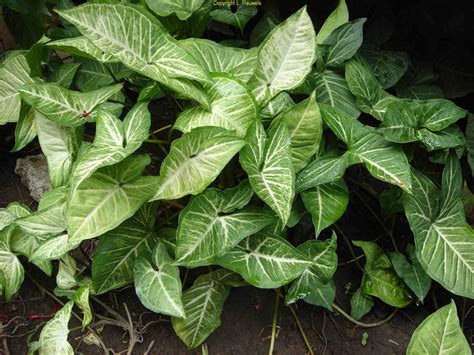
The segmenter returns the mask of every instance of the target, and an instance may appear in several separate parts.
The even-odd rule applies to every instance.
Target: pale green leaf
[[[295,105],[294,101],[288,93],[284,92],[280,92],[280,93],[270,100],[265,106],[260,109],[260,119],[264,125],[270,122],[281,113]]]
[[[127,285],[133,281],[133,268],[137,257],[140,256],[146,258],[150,257],[157,238],[153,230],[153,225],[149,225],[150,221],[154,221],[154,217],[150,217],[144,224],[140,217],[140,212],[147,208],[148,205],[144,205],[135,216],[129,219],[113,230],[101,236],[92,262],[92,278],[94,291],[99,294]]]
[[[165,17],[174,14],[182,21],[187,19],[202,6],[205,0],[146,0],[147,6],[155,13],[160,16]]]
[[[326,39],[335,29],[339,27],[345,23],[349,20],[349,15],[347,6],[345,0],[339,0],[336,8],[328,17],[318,32],[317,37],[316,35],[316,40],[318,44],[322,44]]]
[[[265,233],[259,233],[249,237],[228,253],[217,259],[216,263],[227,269],[231,270],[238,273],[250,284],[260,288],[276,288],[286,284],[300,276],[306,268],[312,264],[312,261],[304,254],[296,249],[284,239]]]
[[[363,25],[367,19],[362,18],[345,23],[336,29],[325,39],[324,44],[328,46],[327,51],[324,57],[325,64],[329,67],[343,67],[345,61],[353,57],[361,45],[363,38]]]
[[[51,74],[49,78],[49,82],[55,82],[62,86],[66,88],[70,87],[78,70],[82,63],[64,63],[54,70]]]
[[[282,113],[274,120],[272,124],[279,124],[280,121],[287,125],[291,146],[292,162],[296,173],[305,167],[310,162],[312,158],[317,152],[322,139],[322,121],[318,105],[315,98],[315,91],[309,97]]]
[[[69,301],[55,314],[53,318],[46,323],[42,330],[38,341],[31,344],[30,347],[30,351],[34,351],[38,350],[40,355],[73,355],[74,351],[72,347],[68,342],[67,339],[69,332],[68,325],[71,315],[74,303],[73,301]]]
[[[456,306],[453,300],[449,304],[439,309],[434,313],[427,317],[417,328],[413,334],[407,350],[407,355],[429,355],[433,354],[456,355],[468,355],[472,354],[470,346],[463,333],[457,314]]]
[[[303,273],[294,281],[292,283],[285,297],[285,303],[290,304],[304,298],[314,292],[314,290],[330,281],[337,267],[338,258],[336,252],[336,236],[334,232],[331,238],[325,241],[317,240],[309,240],[298,246],[298,250],[307,256],[313,263],[303,271]]]
[[[225,285],[223,280],[219,277],[219,270],[209,274],[203,275],[197,278],[192,287],[186,290],[183,294],[182,300],[186,317],[183,319],[172,317],[172,325],[175,332],[182,341],[186,344],[188,348],[194,348],[200,345],[211,334],[220,326],[221,322],[220,318],[224,304],[230,292],[230,287]]]
[[[89,325],[92,320],[92,312],[89,301],[90,287],[88,286],[81,286],[75,293],[72,298],[74,302],[81,310],[83,314],[82,331],[88,325]]]
[[[83,240],[93,238],[113,229],[130,217],[151,197],[158,187],[156,177],[147,176],[143,177],[139,176],[151,159],[147,156],[132,156],[115,165],[98,170],[80,184],[70,197],[67,216],[69,239],[70,243],[78,243]]]
[[[430,289],[431,285],[431,278],[426,274],[417,258],[415,254],[415,249],[412,244],[408,244],[406,251],[409,257],[409,261],[403,253],[390,253],[389,255],[397,275],[403,279],[407,285],[418,298],[419,301],[422,302]]]
[[[112,165],[121,161],[138,149],[142,143],[148,136],[151,123],[150,114],[148,110],[146,101],[135,105],[127,114],[123,121],[118,119],[108,112],[101,110],[97,112],[96,133],[94,141],[79,158],[74,167],[70,180],[71,191],[75,191],[78,185],[99,168]]]
[[[47,239],[38,246],[29,259],[31,262],[35,262],[49,260],[57,259],[61,258],[64,254],[77,247],[77,244],[71,244],[68,239],[68,234],[62,234],[60,235],[51,237]]]
[[[349,200],[349,194],[347,186],[343,179],[334,181],[334,183],[323,184],[301,192],[301,196],[305,206],[311,215],[315,231],[316,238],[319,236],[320,232],[335,223],[344,213],[347,207]]]
[[[210,12],[210,17],[214,20],[218,22],[225,23],[237,28],[242,32],[245,26],[248,22],[252,18],[257,14],[257,8],[254,6],[237,6],[236,12],[232,11],[230,7],[219,7]]]
[[[167,252],[164,244],[158,242],[155,246],[153,253],[150,259],[140,256],[136,260],[133,270],[135,290],[138,297],[144,306],[154,312],[172,316],[179,318],[185,318],[184,307],[181,299],[182,295],[182,288],[179,271],[179,267],[173,265],[173,260]]]
[[[303,81],[310,71],[315,60],[315,54],[316,38],[312,22],[306,10],[306,7],[303,7],[274,29],[266,38],[259,47],[258,52],[258,61],[254,76],[250,79],[249,84],[256,98],[259,103],[267,102],[281,91],[288,90],[298,87]]]
[[[250,183],[257,195],[277,213],[283,224],[287,223],[291,209],[295,193],[295,177],[291,154],[290,141],[288,129],[284,121],[274,125],[267,136],[261,123],[256,123],[251,126],[247,135],[248,145],[243,148],[240,157],[240,161],[249,178]]]
[[[94,111],[97,106],[102,103],[122,89],[123,84],[118,84],[87,93],[83,93],[69,90],[57,84],[49,83],[40,83],[23,86],[20,90],[23,100],[49,119],[61,125],[73,127],[82,125]]]
[[[114,62],[119,61],[113,57],[113,55],[105,52],[84,36],[77,36],[79,37],[67,38],[61,39],[46,43],[47,47],[75,55],[87,58],[96,60],[100,62]]]
[[[36,114],[36,109],[28,107],[24,105],[21,110],[19,118],[15,128],[15,145],[11,152],[15,152],[19,151],[32,142],[37,135],[36,130],[34,126],[34,118]],[[25,112],[23,111],[28,110]]]
[[[76,268],[76,263],[74,258],[68,254],[65,254],[59,261],[59,265],[58,272],[56,276],[56,282],[57,286],[61,289],[68,290],[75,288],[78,284]]]
[[[334,182],[342,178],[349,164],[347,154],[343,154],[342,156],[334,156],[330,155],[318,157],[299,173],[296,182],[296,192],[300,192],[317,186]]]
[[[474,233],[472,229],[466,222],[461,198],[462,182],[461,168],[458,159],[451,153],[447,160],[447,164],[443,172],[441,192],[428,177],[412,169],[413,183],[412,195],[404,194],[404,205],[405,213],[415,237],[416,255],[423,268],[429,276],[451,292],[458,295],[474,298]]]
[[[161,165],[158,190],[151,200],[166,199],[176,199],[189,194],[197,194],[203,191],[219,174],[236,153],[244,146],[245,140],[234,135],[230,131],[217,127],[199,127],[172,142],[170,152]]]
[[[351,299],[351,315],[354,319],[359,320],[371,310],[374,305],[372,298],[364,293],[360,287],[353,295]]]
[[[30,69],[26,58],[24,54],[20,52],[13,52],[0,64],[0,126],[9,122],[15,122],[19,120],[21,103],[20,94],[18,90],[27,84],[33,83],[33,81],[30,77]]]
[[[245,83],[254,73],[257,61],[257,49],[244,49],[225,46],[206,39],[188,38],[179,42],[195,59],[203,68],[209,72],[221,72],[230,74]]]
[[[248,182],[244,181],[237,187],[225,190],[209,189],[191,199],[187,206],[180,214],[177,235],[176,256],[178,265],[183,265],[190,267],[209,265],[218,257],[227,252],[245,238],[256,233],[273,222],[275,218],[269,211],[250,206],[245,207],[253,195],[253,190]]]
[[[19,291],[24,279],[24,270],[20,261],[17,257],[11,250],[11,238],[13,229],[13,225],[0,231],[0,267],[1,283],[6,300],[9,302],[14,294]]]
[[[238,137],[245,137],[248,129],[251,124],[256,121],[258,114],[258,106],[251,92],[237,80],[227,74],[214,74],[210,77],[213,79],[213,84],[207,88],[210,104],[210,111],[198,106],[189,108],[180,113],[174,124],[174,128],[186,133],[197,127],[215,126],[224,128],[230,131],[234,131]]]

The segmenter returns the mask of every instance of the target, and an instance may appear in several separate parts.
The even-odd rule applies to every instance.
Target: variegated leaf
[[[223,23],[228,24],[239,29],[243,34],[243,30],[248,21],[257,14],[257,8],[254,6],[238,6],[234,12],[229,6],[227,7],[219,7],[210,12],[210,17],[216,21]]]
[[[82,63],[64,63],[54,70],[49,77],[49,81],[57,83],[62,86],[66,88],[70,87],[78,70]]]
[[[339,27],[345,23],[349,20],[349,15],[347,6],[345,0],[339,0],[336,8],[328,17],[323,24],[319,31],[317,35],[316,40],[318,44],[322,44],[326,39],[335,29]]]
[[[205,0],[146,0],[147,6],[155,13],[159,16],[165,17],[174,14],[182,21],[187,19],[196,11],[202,6]]]
[[[2,286],[1,288],[5,295],[6,300],[9,302],[14,294],[19,291],[24,279],[24,269],[19,259],[11,250],[11,239],[14,226],[12,225],[0,231],[0,270],[1,278],[0,282]]]
[[[159,186],[156,193],[151,200],[166,199],[176,199],[189,194],[197,194],[201,192],[215,179],[230,160],[246,143],[244,139],[237,137],[231,132],[222,128],[216,127],[201,127],[192,130],[173,142],[171,146],[170,152],[163,162],[160,169]]]
[[[77,36],[79,37],[67,38],[61,39],[49,42],[45,45],[50,48],[58,50],[75,55],[87,58],[96,60],[100,62],[118,62],[118,60],[113,57],[113,55],[105,52],[84,36]]]

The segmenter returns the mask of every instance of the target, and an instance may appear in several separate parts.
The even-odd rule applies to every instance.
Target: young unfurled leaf
[[[313,262],[306,255],[296,249],[284,239],[262,232],[249,237],[228,253],[216,260],[216,263],[223,267],[238,273],[249,283],[260,288],[276,288],[286,284],[299,276]]]
[[[48,119],[34,108],[34,128],[38,135],[39,142],[43,152],[47,159],[49,176],[51,184],[53,188],[63,186],[67,184],[69,180],[75,158],[82,142],[83,132],[83,127],[66,127],[59,124]]]
[[[13,52],[0,64],[0,126],[9,122],[14,122],[18,121],[20,114],[21,102],[19,90],[22,87],[27,84],[33,83],[33,81],[30,77],[30,69],[26,58],[24,54],[19,52]]]
[[[183,265],[190,267],[209,265],[216,258],[228,251],[246,237],[256,233],[273,222],[275,218],[273,214],[266,210],[251,206],[245,207],[253,196],[253,191],[249,183],[245,181],[235,188],[225,190],[209,189],[191,199],[188,205],[180,214],[177,235],[176,256],[178,265]]]
[[[337,267],[336,240],[336,236],[334,232],[331,238],[325,241],[315,240],[310,240],[300,245],[297,249],[307,256],[313,263],[303,271],[303,272],[291,285],[285,297],[285,303],[290,304],[309,295],[322,286],[330,281]]]
[[[370,296],[365,294],[360,287],[353,295],[351,299],[351,315],[354,319],[359,320],[371,310],[374,304],[373,300]]]
[[[156,244],[157,236],[153,230],[154,222],[154,215],[142,220],[141,215],[148,209],[148,205],[144,205],[133,217],[125,221],[118,227],[101,236],[92,262],[92,278],[94,291],[99,294],[127,285],[133,281],[133,269],[137,256],[147,259],[151,257],[153,247]]]
[[[139,148],[144,140],[148,137],[151,122],[150,118],[150,114],[147,108],[147,103],[143,102],[135,105],[128,113],[122,122],[107,111],[101,110],[97,112],[96,134],[93,144],[84,152],[76,163],[70,181],[71,191],[75,191],[78,185],[98,169],[105,166],[109,166],[120,162]]]
[[[181,40],[180,43],[195,59],[199,64],[209,72],[214,72],[227,73],[232,75],[237,79],[243,82],[247,82],[254,73],[257,61],[257,48],[248,49],[244,49],[232,47],[228,47],[218,43],[205,39],[190,38],[190,39]]]
[[[474,237],[473,229],[466,223],[461,197],[462,183],[461,167],[459,161],[452,152],[448,158],[443,174],[441,190],[427,177],[416,170],[412,169],[413,183],[412,195],[404,194],[403,200],[405,213],[415,238],[416,254],[417,258],[428,275],[451,292],[466,297],[474,298]]]
[[[199,127],[184,135],[172,143],[170,152],[163,162],[160,169],[159,186],[156,193],[151,200],[166,199],[176,199],[189,194],[195,195],[203,191],[219,174],[236,153],[246,144],[245,140],[236,136],[231,132],[225,129],[217,127]]]
[[[353,57],[361,45],[363,37],[363,25],[367,19],[362,18],[345,23],[336,29],[325,39],[324,44],[328,46],[327,51],[324,56],[325,65],[329,67],[343,67],[345,61]]]
[[[57,11],[61,16],[75,25],[88,40],[105,52],[111,54],[129,68],[152,79],[172,87],[176,84],[189,86],[179,79],[200,81],[205,82],[209,79],[202,67],[195,62],[194,58],[183,49],[174,38],[169,35],[161,24],[144,9],[126,4],[86,4],[69,10]],[[181,89],[182,94],[187,92]],[[195,96],[193,91],[190,96]]]
[[[407,355],[417,355],[421,354],[425,355],[434,354],[467,355],[471,355],[471,349],[466,339],[460,326],[455,303],[452,299],[450,304],[439,309],[434,313],[427,317],[417,328],[413,334],[407,350]]]
[[[89,301],[89,296],[91,289],[90,290],[90,284],[81,287],[76,291],[72,298],[74,302],[81,310],[83,314],[82,329],[89,325],[92,320],[92,312]],[[91,279],[88,279],[89,284]]]
[[[196,11],[202,6],[205,0],[146,0],[147,6],[155,13],[159,16],[165,17],[174,14],[182,21],[187,19]]]
[[[240,157],[240,161],[244,170],[247,172],[250,183],[257,195],[277,213],[283,224],[287,223],[291,209],[293,200],[295,193],[294,185],[295,177],[291,154],[290,141],[288,129],[285,122],[280,122],[274,125],[269,131],[268,137],[261,123],[257,122],[250,127],[247,135],[248,145],[243,148]]]
[[[301,196],[305,206],[312,216],[313,225],[314,225],[316,238],[319,236],[320,232],[334,223],[343,215],[347,207],[349,200],[349,194],[347,186],[342,178],[332,183],[324,184],[316,186],[315,187],[301,192]]]
[[[384,302],[394,307],[402,308],[408,305],[412,300],[412,296],[401,278],[396,274],[388,257],[378,245],[372,242],[358,241],[353,241],[353,244],[363,249],[366,259],[366,263],[364,267],[364,274],[361,287],[362,291],[366,294],[380,298]]]
[[[68,254],[65,254],[63,258],[60,259],[59,264],[58,272],[56,278],[56,283],[59,288],[65,290],[69,290],[74,288],[78,286],[78,281],[76,269],[76,262],[74,258]]]
[[[409,262],[403,253],[390,253],[390,258],[394,268],[399,277],[403,278],[408,287],[409,287],[422,303],[431,286],[431,279],[423,269],[415,254],[415,247],[409,243],[406,250],[409,257]]]
[[[349,15],[347,6],[345,0],[339,0],[338,4],[336,8],[328,17],[320,29],[317,34],[316,40],[318,44],[322,44],[326,39],[335,29],[339,27],[345,23],[349,20]]]
[[[267,37],[259,47],[258,54],[258,61],[254,76],[250,79],[249,84],[256,98],[259,103],[266,103],[281,91],[295,88],[301,84],[308,73],[310,72],[315,59],[315,49],[316,43],[315,34],[312,22],[306,10],[305,6],[282,23],[277,26]]]
[[[49,83],[40,83],[38,84],[30,84],[22,87],[20,91],[24,100],[47,118],[63,126],[75,127],[84,124],[97,106],[102,103],[122,89],[123,84],[118,84],[87,93],[83,93],[69,90],[57,84]]]
[[[20,261],[17,257],[11,250],[11,239],[14,226],[12,225],[0,231],[0,270],[1,278],[0,282],[2,285],[1,289],[5,294],[6,301],[10,301],[13,295],[18,292],[23,282],[24,276],[24,270]]]
[[[40,335],[39,340],[30,344],[30,352],[39,351],[40,354],[63,355],[73,355],[74,351],[72,347],[68,342],[67,339],[69,331],[68,326],[74,302],[70,301],[65,304],[43,328]]]
[[[235,131],[238,137],[245,137],[248,129],[251,124],[256,121],[258,114],[258,107],[252,94],[246,87],[229,75],[220,73],[211,75],[213,84],[207,88],[211,109],[207,110],[199,106],[190,108],[183,111],[175,121],[174,128],[186,133],[197,127],[215,126],[224,128],[230,131]]]
[[[353,95],[357,98],[356,102],[358,106],[362,111],[370,114],[379,120],[383,120],[386,108],[392,102],[397,100],[397,98],[385,91],[364,59],[360,56],[356,56],[345,63],[345,76],[349,88]]]
[[[306,99],[280,114],[273,122],[277,125],[280,121],[286,123],[291,144],[292,159],[295,172],[299,171],[306,166],[317,152],[322,138],[322,121],[318,105],[315,99],[315,92],[314,92]]]
[[[361,56],[365,59],[371,68],[375,76],[383,88],[386,89],[390,88],[398,82],[406,72],[408,68],[409,60],[407,54],[404,52],[385,51],[370,49],[365,49],[361,51]]]
[[[158,187],[157,178],[149,176],[139,177],[150,160],[149,156],[132,156],[115,165],[102,168],[83,181],[71,195],[69,200],[68,219],[69,242],[78,243],[83,240],[93,238],[113,229],[125,220],[130,217],[151,197]]]
[[[192,287],[186,290],[183,294],[182,300],[186,317],[183,319],[172,317],[172,321],[173,329],[183,342],[190,348],[194,348],[200,345],[211,334],[219,327],[221,323],[220,316],[222,312],[224,304],[230,292],[230,286],[227,286],[223,280],[219,276],[219,270],[208,274],[202,275],[196,279]]]
[[[238,6],[236,11],[232,11],[230,7],[221,7],[217,8],[210,12],[210,17],[214,20],[223,23],[228,24],[239,29],[243,33],[244,28],[250,19],[254,17],[257,13],[257,8],[254,6]]]
[[[179,318],[185,318],[184,308],[181,300],[182,292],[182,288],[179,271],[179,268],[173,264],[173,260],[169,255],[164,244],[158,241],[155,246],[150,259],[140,256],[136,259],[133,274],[136,293],[143,305],[154,312],[173,316]]]

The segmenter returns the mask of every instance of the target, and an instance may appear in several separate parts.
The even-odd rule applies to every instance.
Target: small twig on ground
[[[270,342],[269,355],[273,354],[274,347],[276,335],[277,322],[278,318],[278,314],[280,298],[280,293],[281,291],[279,287],[276,291],[276,295],[275,302],[273,317],[272,326],[271,340]]]
[[[299,318],[296,312],[293,308],[292,305],[288,305],[289,308],[296,322],[298,328],[303,339],[308,350],[311,355],[314,355],[311,344],[310,344],[308,339],[307,338]]]
[[[152,136],[154,134],[156,134],[165,130],[172,127],[172,125],[170,124],[167,125],[162,127],[152,132]]]

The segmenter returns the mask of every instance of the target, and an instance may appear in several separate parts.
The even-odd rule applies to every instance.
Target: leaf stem
[[[334,227],[337,231],[338,235],[341,235],[343,238],[345,242],[348,247],[351,254],[353,258],[352,260],[354,260],[359,269],[363,272],[364,272],[364,270],[357,260],[361,257],[358,257],[356,256],[351,244],[349,240],[345,234],[340,227],[336,224],[334,224]]]
[[[169,142],[165,140],[150,139],[146,139],[143,141],[147,143],[160,144],[170,144]]]
[[[154,134],[156,134],[165,130],[172,127],[172,125],[170,124],[167,125],[162,127],[152,132],[152,136]]]
[[[279,287],[276,291],[276,295],[275,302],[273,318],[272,324],[271,343],[270,341],[269,355],[273,355],[274,346],[276,335],[276,331],[278,315],[280,294],[281,291]]]
[[[377,327],[384,324],[388,322],[394,317],[397,312],[396,308],[389,316],[382,320],[378,322],[372,323],[365,323],[358,321],[357,320],[353,318],[340,307],[337,304],[333,303],[332,306],[335,309],[342,315],[351,322],[357,325],[358,326],[365,328],[370,328]]]
[[[301,335],[302,336],[308,350],[311,355],[314,355],[311,344],[310,344],[308,339],[307,338],[305,333],[298,316],[297,316],[296,312],[293,308],[292,305],[288,305],[291,312],[294,317],[295,320]]]

